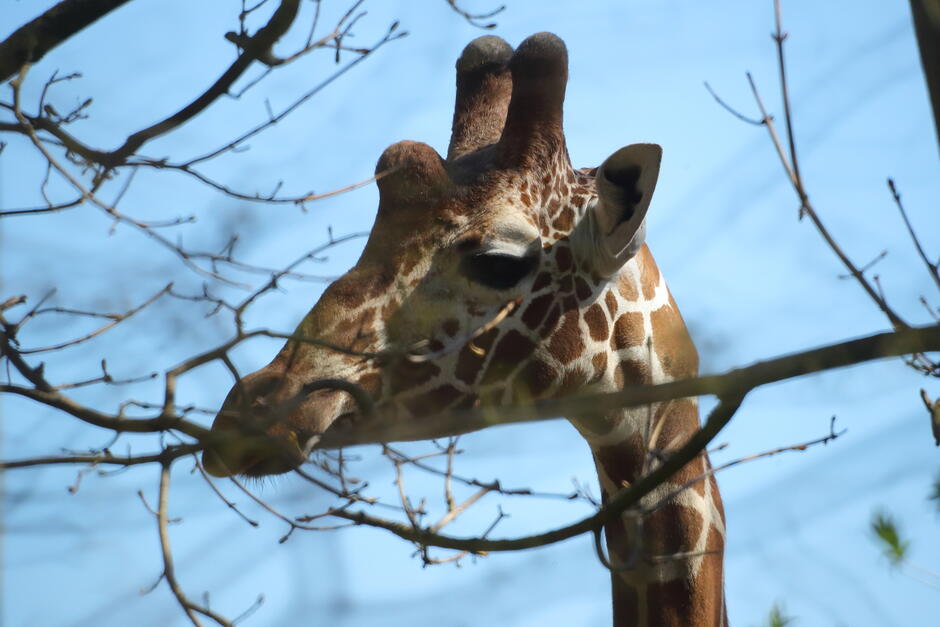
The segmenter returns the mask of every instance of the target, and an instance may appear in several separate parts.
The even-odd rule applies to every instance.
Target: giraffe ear
[[[587,225],[591,232],[593,265],[596,271],[605,276],[613,275],[642,248],[645,241],[645,219],[658,177],[662,153],[660,145],[641,143],[623,147],[610,156],[597,170],[595,180],[598,199]]]

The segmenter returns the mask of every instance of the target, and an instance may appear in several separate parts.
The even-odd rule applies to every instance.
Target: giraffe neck
[[[721,501],[714,480],[709,476],[680,491],[681,487],[706,473],[710,465],[704,453],[684,467],[670,480],[642,499],[638,507],[629,510],[605,528],[608,562],[611,568],[614,626],[667,627],[718,627],[725,624],[723,591],[722,558],[724,539],[724,520]],[[652,408],[651,419],[639,423],[640,429],[623,441],[591,446],[605,503],[622,488],[627,487],[659,464],[657,456],[681,446],[698,425],[695,401],[685,399]]]
[[[608,563],[611,568],[614,625],[648,627],[719,627],[726,624],[722,567],[724,536],[724,517],[718,488],[712,476],[704,476],[711,467],[706,454],[701,454],[605,529]],[[624,385],[659,383],[697,375],[697,356],[677,308],[647,248],[620,275],[613,298],[606,298],[614,368],[602,385],[609,389],[621,389]],[[699,427],[698,403],[693,399],[680,399],[644,407],[624,409],[606,415],[570,417],[592,449],[604,503],[654,469],[672,452],[680,448]]]

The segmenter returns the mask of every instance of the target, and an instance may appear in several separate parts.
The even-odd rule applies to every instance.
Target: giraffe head
[[[526,39],[515,51],[499,37],[486,36],[469,43],[457,63],[457,91],[452,135],[446,160],[427,144],[405,141],[390,146],[378,160],[380,202],[374,228],[358,263],[329,287],[271,363],[235,384],[213,425],[213,431],[263,432],[268,438],[245,438],[246,444],[221,444],[204,455],[207,469],[214,474],[276,475],[298,465],[327,429],[354,429],[365,421],[382,421],[390,426],[407,421],[433,421],[441,411],[480,406],[496,406],[622,384],[623,374],[607,354],[611,351],[618,273],[633,257],[644,253],[644,220],[658,174],[661,149],[654,144],[635,144],[618,150],[597,169],[573,170],[563,135],[562,114],[567,77],[567,50],[559,37],[542,32]],[[352,383],[372,400],[376,409],[367,416],[355,396],[328,381]]]

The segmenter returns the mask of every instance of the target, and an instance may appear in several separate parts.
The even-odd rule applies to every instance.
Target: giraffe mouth
[[[246,435],[230,430],[221,442],[205,449],[202,456],[202,464],[207,473],[216,477],[242,476],[256,478],[262,476],[284,474],[298,467],[307,460],[307,451],[299,445],[298,435],[293,432],[283,435]]]
[[[284,474],[294,469],[297,465],[289,463],[287,460],[272,458],[260,458],[256,459],[245,460],[245,464],[238,474],[242,476],[253,478],[259,478],[265,476]]]

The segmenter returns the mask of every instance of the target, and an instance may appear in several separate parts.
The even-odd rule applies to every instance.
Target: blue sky
[[[706,80],[734,107],[756,116],[744,73],[751,70],[769,107],[779,114],[771,1],[733,0],[699,3],[676,1],[509,2],[494,32],[515,45],[532,32],[551,30],[565,39],[571,56],[565,127],[574,165],[595,165],[623,144],[651,140],[664,146],[664,162],[649,219],[648,241],[694,334],[706,370],[716,372],[767,357],[887,329],[886,321],[844,272],[807,221],[796,221],[796,204],[764,129],[743,124],[716,105],[702,85]],[[767,387],[752,394],[719,440],[730,443],[715,462],[825,435],[833,414],[848,434],[829,446],[740,466],[719,477],[728,515],[727,596],[733,625],[758,626],[775,600],[803,625],[930,625],[940,609],[940,594],[889,568],[868,535],[867,523],[874,508],[889,507],[913,538],[912,560],[940,569],[936,510],[925,498],[939,465],[917,390],[927,384],[898,360],[890,360]],[[608,578],[586,537],[528,552],[423,569],[408,545],[377,529],[300,534],[278,545],[285,526],[231,493],[262,526],[254,530],[230,513],[181,462],[174,471],[172,539],[183,586],[195,596],[209,590],[214,607],[234,617],[262,593],[267,600],[248,625],[608,625]],[[827,3],[784,1],[791,88],[802,171],[814,204],[845,249],[860,265],[888,249],[877,269],[890,301],[913,321],[929,322],[916,297],[933,289],[911,248],[884,182],[894,176],[929,251],[940,251],[936,213],[940,192],[937,147],[906,2],[832,0]],[[285,195],[327,190],[366,179],[385,146],[402,139],[420,140],[446,152],[453,102],[453,64],[465,44],[480,33],[437,0],[395,3],[369,0],[354,43],[374,42],[395,18],[410,34],[365,61],[242,151],[208,165],[206,172],[248,193],[270,191],[281,180]],[[155,499],[157,468],[136,468],[108,478],[89,473],[72,496],[75,468],[7,472],[4,481],[3,625],[186,625],[165,584],[141,597],[160,572],[155,525],[136,497],[137,489]],[[94,95],[91,117],[73,128],[91,144],[107,148],[187,102],[232,60],[232,47],[221,36],[236,25],[237,3],[137,0],[58,48],[33,69],[24,96],[31,103],[52,70],[85,74],[52,92],[59,110]],[[25,292],[33,301],[55,284],[57,305],[118,310],[139,302],[172,279],[180,291],[197,291],[201,282],[158,246],[86,207],[57,215],[0,221],[3,297]],[[325,240],[328,226],[338,234],[369,230],[378,204],[374,185],[300,209],[234,201],[175,173],[141,171],[121,206],[140,218],[198,217],[178,232],[190,246],[212,249],[238,231],[245,259],[275,268]],[[47,375],[61,381],[93,376],[102,356],[116,374],[161,371],[227,338],[228,325],[195,306],[162,302],[130,324],[67,355],[48,357]],[[458,469],[466,475],[555,492],[570,491],[573,478],[593,486],[594,473],[587,447],[564,420],[493,429],[466,437]],[[325,52],[278,71],[240,100],[223,100],[177,132],[147,145],[145,154],[181,158],[202,153],[266,117],[264,98],[277,110],[333,70],[332,56]],[[12,459],[104,444],[107,435],[24,401],[2,399],[2,457]],[[9,144],[0,156],[0,207],[39,205],[43,165],[25,140],[5,137]],[[290,330],[316,300],[324,283],[293,282],[252,309],[247,326]],[[584,505],[504,499],[503,536],[549,528],[585,514]],[[297,480],[285,478],[259,487],[266,499],[293,516],[318,510],[330,501]],[[231,382],[223,366],[210,365],[184,379],[180,395],[201,406],[218,407]],[[31,346],[55,343],[94,325],[50,316],[27,327],[20,339]],[[125,396],[158,399],[160,383],[76,392],[76,399],[112,408]],[[53,3],[1,0],[0,38]],[[358,472],[380,492],[391,490],[392,470],[372,449],[362,449]],[[268,362],[279,345],[259,339],[236,350],[235,363],[246,373]],[[326,276],[341,274],[357,256],[362,240],[331,252],[329,261],[307,269]],[[494,499],[452,531],[469,534],[496,513]],[[414,492],[438,499],[439,483],[418,475],[408,478]],[[125,438],[134,451],[152,450],[152,440]],[[463,6],[484,11],[498,3],[480,0]],[[49,192],[64,199],[67,187],[53,180]],[[326,21],[345,7],[325,2]],[[120,179],[104,188],[106,198],[118,193]],[[279,50],[304,37],[301,26]]]

